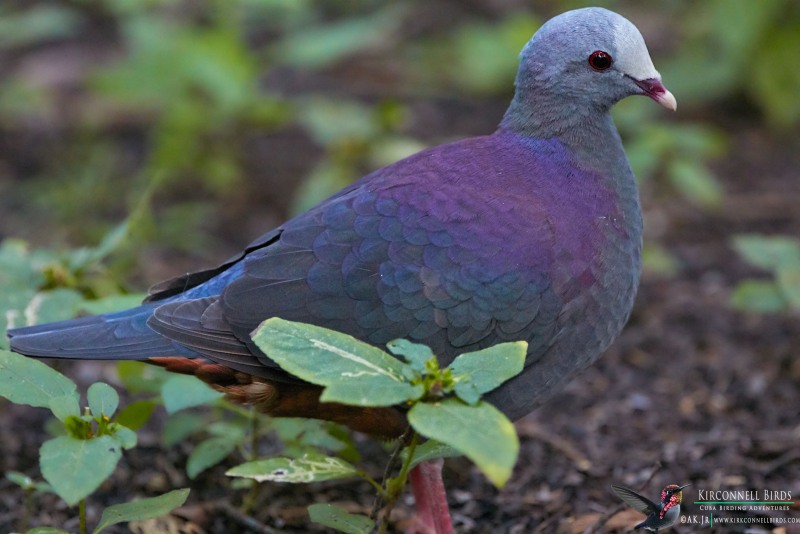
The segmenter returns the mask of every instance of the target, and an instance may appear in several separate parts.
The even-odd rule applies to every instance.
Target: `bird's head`
[[[534,35],[521,52],[521,62],[516,81],[518,95],[531,107],[538,107],[540,102],[557,112],[579,114],[587,110],[607,111],[619,100],[631,95],[646,95],[671,111],[677,108],[676,98],[663,86],[659,72],[655,69],[642,35],[632,23],[622,16],[603,8],[585,8],[566,12],[547,21]]]
[[[670,484],[665,487],[662,491],[661,496],[661,502],[664,504],[676,505],[682,503],[682,490],[692,484],[687,484],[680,486],[674,484]]]

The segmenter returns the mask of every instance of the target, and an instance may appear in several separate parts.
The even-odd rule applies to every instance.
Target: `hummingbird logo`
[[[691,484],[680,486],[671,483],[662,490],[660,502],[656,503],[634,491],[622,486],[612,485],[611,487],[615,494],[629,506],[641,513],[647,515],[646,519],[634,528],[638,529],[642,528],[654,532],[670,527],[680,518],[680,506],[682,499],[682,490]]]

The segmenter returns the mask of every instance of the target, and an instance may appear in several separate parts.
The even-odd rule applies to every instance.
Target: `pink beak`
[[[677,106],[677,102],[673,94],[665,88],[660,79],[656,78],[651,78],[644,80],[634,80],[635,83],[643,90],[644,94],[648,96],[666,108],[676,112]]]

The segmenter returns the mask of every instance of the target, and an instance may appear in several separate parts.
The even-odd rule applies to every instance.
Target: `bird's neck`
[[[532,94],[526,91],[518,91],[511,103],[500,125],[500,129],[528,137],[542,139],[558,138],[564,144],[571,147],[579,154],[588,151],[602,151],[605,145],[613,151],[619,146],[621,150],[618,133],[608,110],[595,108],[584,102],[571,102],[551,93]]]
[[[570,150],[576,162],[585,167],[615,176],[618,171],[629,167],[619,134],[608,109],[598,109],[584,104],[580,106],[541,95],[534,99],[528,94],[519,90],[499,126],[499,131],[536,139],[556,139]]]

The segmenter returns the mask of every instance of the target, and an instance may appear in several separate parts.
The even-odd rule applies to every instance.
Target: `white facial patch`
[[[614,59],[618,70],[638,81],[654,78],[661,80],[660,75],[654,66],[642,35],[634,25],[622,16],[616,16],[612,22],[612,37],[617,53]]]

